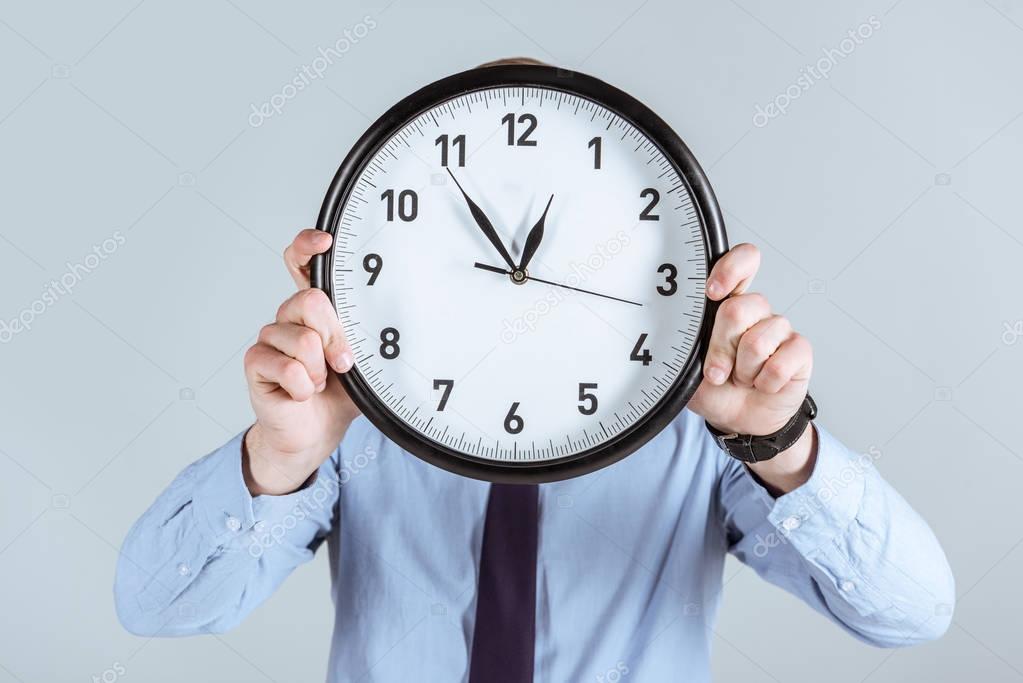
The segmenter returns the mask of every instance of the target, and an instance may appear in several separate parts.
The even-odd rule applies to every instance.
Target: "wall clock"
[[[333,249],[313,262],[311,280],[331,298],[356,357],[355,367],[341,378],[346,390],[370,421],[402,448],[430,463],[462,475],[497,482],[526,483],[548,482],[588,473],[623,458],[652,438],[680,412],[698,385],[714,310],[703,289],[711,265],[728,249],[723,221],[710,185],[691,152],[666,123],[636,99],[593,77],[547,66],[511,65],[475,69],[444,78],[410,95],[385,113],[357,142],[334,177],[319,215],[318,228],[334,235]]]

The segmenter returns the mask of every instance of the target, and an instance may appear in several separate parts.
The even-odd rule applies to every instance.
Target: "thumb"
[[[310,285],[310,263],[315,256],[323,253],[330,249],[333,239],[330,233],[315,229],[304,229],[296,236],[294,240],[286,249],[284,253],[285,264],[298,289],[308,289]]]

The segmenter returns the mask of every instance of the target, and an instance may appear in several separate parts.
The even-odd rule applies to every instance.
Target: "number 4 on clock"
[[[648,366],[652,361],[652,356],[649,350],[642,348],[648,336],[648,333],[642,333],[633,348],[629,360],[642,362],[643,366]]]

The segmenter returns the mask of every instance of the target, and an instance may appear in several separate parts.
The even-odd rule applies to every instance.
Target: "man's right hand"
[[[352,367],[354,359],[333,306],[323,291],[310,288],[309,264],[314,256],[329,250],[333,237],[322,231],[307,229],[300,232],[284,254],[285,264],[300,290],[280,306],[275,321],[262,329],[256,342],[246,353],[244,363],[251,401],[257,420],[245,437],[243,472],[251,495],[282,495],[299,489],[336,448],[349,424],[360,413],[344,390],[338,378],[330,369],[343,373]]]

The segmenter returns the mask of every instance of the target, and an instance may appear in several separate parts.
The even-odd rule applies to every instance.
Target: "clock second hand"
[[[549,285],[554,286],[621,302],[638,306],[644,305],[641,303],[591,291],[526,275],[525,279]],[[473,266],[479,269],[504,275],[511,275],[513,271],[477,262]]]

